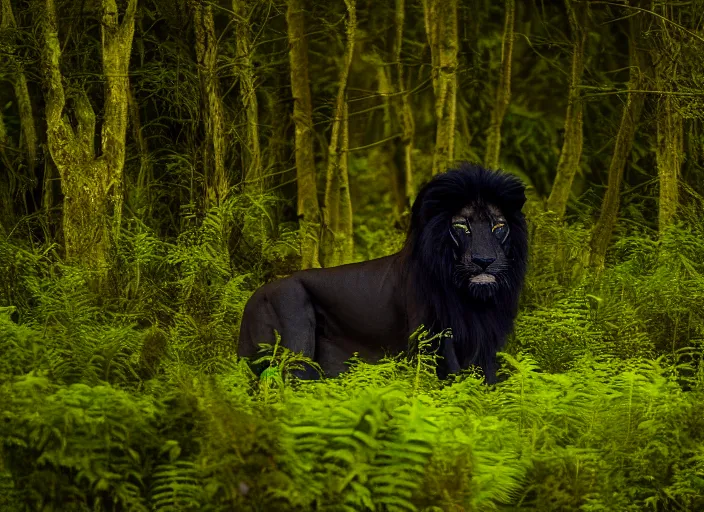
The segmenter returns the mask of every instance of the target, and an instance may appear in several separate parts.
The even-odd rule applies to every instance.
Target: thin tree
[[[273,78],[273,85],[269,88],[264,90],[264,111],[267,120],[271,126],[267,139],[267,143],[263,148],[263,159],[267,162],[262,164],[266,173],[281,167],[288,157],[289,138],[288,131],[292,119],[288,121],[287,103],[286,99],[290,85],[289,78],[277,72]],[[273,172],[277,177],[265,178],[266,187],[276,186],[291,179],[289,175],[290,171],[285,172]]]
[[[202,99],[204,106],[204,122],[206,130],[206,138],[203,154],[203,165],[206,207],[211,204],[219,204],[227,195],[229,188],[229,183],[225,169],[225,158],[226,154],[224,109],[219,90],[219,81],[217,73],[218,50],[214,19],[211,4],[206,0],[188,0],[193,19],[195,35],[195,45]]]
[[[26,153],[26,161],[28,168],[28,175],[31,180],[35,178],[34,168],[36,164],[38,143],[27,79],[21,60],[16,57],[14,50],[10,53],[5,52],[4,59],[6,59],[5,66],[9,67],[11,80],[17,102],[20,119],[20,127],[24,149]],[[0,7],[0,34],[8,34],[7,41],[14,43],[16,38],[11,34],[18,30],[10,0],[2,0]]]
[[[436,174],[445,170],[449,167],[454,159],[454,140],[456,121],[456,110],[458,51],[457,8],[457,0],[423,0],[425,27],[431,54],[433,85],[435,97],[435,113],[437,126],[435,147],[433,155],[432,173]]]
[[[661,235],[674,221],[677,212],[679,201],[678,196],[679,178],[683,161],[683,121],[681,116],[678,112],[675,97],[671,95],[663,95],[659,101],[657,111],[657,132],[656,159],[658,171],[659,190],[658,230]]]
[[[404,67],[401,57],[405,19],[405,0],[396,0],[394,27],[395,31],[393,60],[396,68],[395,93],[397,117],[402,130],[403,162],[403,181],[405,185],[406,204],[411,205],[415,197],[415,186],[413,175],[412,155],[415,132],[415,124],[410,99],[410,92],[404,78]]]
[[[608,172],[607,186],[598,220],[593,230],[590,243],[590,266],[598,272],[604,268],[605,257],[617,219],[620,199],[620,190],[625,166],[632,147],[636,126],[639,120],[644,101],[644,95],[639,92],[633,92],[640,90],[643,82],[643,61],[641,53],[638,49],[638,39],[641,30],[640,26],[641,12],[629,17],[629,58],[630,66],[628,88],[625,104],[623,108],[619,127]]]
[[[140,109],[132,87],[130,87],[128,96],[129,118],[132,129],[132,136],[138,151],[140,164],[134,189],[132,193],[137,210],[140,216],[151,217],[151,213],[153,206],[152,197],[150,193],[153,180],[153,168],[147,139],[144,135],[140,115]]]
[[[0,177],[0,232],[6,234],[11,227],[10,223],[5,228],[4,223],[10,221],[14,218],[13,198],[14,192],[9,175],[13,170],[14,166],[6,150],[10,145],[10,141],[3,118],[2,112],[0,112],[0,162],[5,168],[5,172]]]
[[[259,107],[256,92],[256,77],[253,60],[254,54],[251,27],[254,3],[250,0],[233,0],[232,5],[234,22],[236,33],[236,74],[238,78],[240,89],[240,96],[244,109],[246,121],[246,129],[245,142],[242,148],[242,160],[244,167],[244,192],[255,202],[259,201],[266,189],[264,179],[260,141],[259,124]],[[266,234],[265,215],[260,207],[256,207],[253,214],[249,214],[245,219],[244,233],[252,245],[260,246]]]
[[[44,49],[47,137],[49,152],[60,174],[62,191],[64,195],[63,212],[63,233],[67,259],[97,271],[99,280],[108,271],[108,252],[111,244],[107,219],[111,206],[114,219],[113,225],[115,236],[119,233],[122,204],[122,190],[129,89],[128,69],[134,31],[134,24],[137,0],[129,0],[122,21],[118,23],[118,10],[115,0],[103,0],[101,26],[102,60],[105,83],[105,95],[101,133],[101,156],[96,156],[94,147],[96,116],[85,92],[80,90],[74,99],[74,116],[78,124],[74,131],[67,115],[66,99],[60,67],[61,51],[58,35],[57,15],[54,0],[46,0],[46,15],[44,25]]]
[[[17,25],[10,0],[3,0],[0,4],[0,39],[6,44],[0,68],[12,84],[20,118],[20,137],[16,144],[8,133],[0,111],[0,165],[4,166],[6,172],[0,173],[0,212],[2,216],[1,222],[8,222],[8,227],[14,223],[16,197],[22,194],[24,187],[18,186],[23,180],[36,187],[35,163],[37,156],[37,137],[27,79],[22,62],[18,55]],[[25,171],[19,165],[20,157],[27,166]],[[25,202],[25,214],[28,212]]]
[[[385,61],[374,46],[371,52],[361,54],[361,59],[375,68],[377,79],[377,90],[382,101],[383,114],[382,137],[378,148],[374,154],[379,168],[388,170],[392,193],[395,218],[400,220],[414,198],[411,154],[413,141],[414,122],[410,104],[410,95],[404,84],[404,66],[400,59],[403,42],[403,30],[405,15],[405,0],[397,0],[394,17],[394,37],[390,39],[389,58]],[[371,26],[367,29],[372,33],[383,30],[375,24],[381,25],[386,23],[385,17],[372,15],[370,19]]]
[[[495,97],[494,107],[491,112],[490,122],[487,134],[485,161],[485,167],[492,169],[498,169],[500,160],[501,138],[501,127],[510,101],[511,91],[511,74],[515,16],[515,0],[505,0],[505,18],[501,49],[501,63]]]
[[[295,125],[295,154],[297,177],[297,211],[299,222],[301,243],[302,269],[320,267],[319,257],[320,233],[320,210],[317,195],[316,175],[313,145],[312,105],[309,78],[308,47],[305,32],[305,13],[303,0],[288,0],[287,12],[288,37],[290,48],[289,55],[291,78],[291,89],[294,102],[293,118]]]
[[[357,22],[355,0],[345,0],[348,13],[346,24],[346,43],[340,70],[334,117],[328,151],[328,165],[326,175],[326,182],[324,216],[324,265],[328,267],[350,262],[353,257],[354,248],[352,206],[349,188],[348,161],[349,147],[347,89],[349,73],[354,51]]]
[[[547,203],[548,210],[552,211],[559,219],[564,217],[573,181],[580,166],[583,146],[583,109],[580,88],[584,65],[584,60],[586,33],[584,25],[587,6],[585,2],[576,2],[572,0],[565,0],[569,23],[572,35],[572,59],[569,80],[568,100],[565,118],[564,131],[564,139],[557,167],[555,179]]]
[[[391,185],[395,217],[399,219],[408,206],[403,165],[398,165],[396,155],[398,137],[395,136],[398,130],[397,123],[399,116],[396,107],[396,92],[392,75],[392,67],[386,63],[375,51],[360,57],[366,62],[375,66],[378,85],[377,89],[382,101],[383,112],[382,139],[377,155],[379,169],[388,169]]]
[[[679,180],[684,154],[684,140],[683,119],[677,108],[677,97],[673,94],[676,78],[678,74],[678,63],[679,43],[668,34],[668,25],[665,19],[659,19],[660,31],[663,42],[663,48],[651,52],[654,62],[656,89],[664,92],[658,99],[656,125],[657,133],[656,152],[659,186],[658,230],[661,235],[674,221],[678,207],[678,195]],[[673,7],[662,6],[664,11]]]

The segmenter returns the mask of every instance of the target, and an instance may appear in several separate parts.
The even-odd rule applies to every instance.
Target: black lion
[[[463,163],[458,169],[437,175],[420,191],[412,207],[410,230],[404,247],[399,253],[377,259],[330,268],[305,270],[263,286],[254,293],[245,307],[240,332],[238,355],[250,357],[257,353],[259,343],[274,343],[276,330],[281,336],[281,344],[293,351],[301,352],[320,364],[326,375],[334,376],[346,370],[345,362],[356,352],[366,361],[378,361],[385,353],[397,354],[407,350],[409,337],[421,323],[435,333],[450,327],[452,336],[444,340],[440,348],[439,377],[455,373],[473,364],[482,367],[487,383],[496,382],[496,355],[512,328],[527,265],[527,226],[521,209],[525,201],[525,187],[515,176]],[[309,369],[303,375],[310,378],[316,375]]]

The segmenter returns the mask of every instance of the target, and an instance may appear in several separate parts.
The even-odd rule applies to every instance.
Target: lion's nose
[[[480,267],[484,270],[495,261],[496,258],[490,257],[472,257],[472,262]]]

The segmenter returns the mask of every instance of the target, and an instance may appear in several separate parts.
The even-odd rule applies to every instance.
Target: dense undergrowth
[[[245,510],[532,510],[537,511],[704,510],[704,369],[701,346],[704,335],[704,235],[696,222],[674,229],[658,242],[648,236],[622,236],[605,271],[596,280],[580,264],[587,233],[578,225],[553,229],[550,246],[562,255],[548,260],[535,245],[521,313],[503,361],[504,381],[490,390],[471,371],[450,382],[437,382],[430,357],[372,365],[358,363],[339,379],[301,383],[287,377],[294,360],[279,350],[279,370],[259,381],[232,355],[237,324],[246,299],[276,263],[286,260],[295,244],[293,231],[283,230],[259,251],[260,266],[245,268],[229,257],[224,235],[237,212],[236,205],[224,205],[171,244],[141,225],[126,225],[119,251],[120,270],[111,294],[94,294],[86,271],[60,264],[52,247],[39,249],[5,238],[0,239],[0,355],[0,511]],[[359,232],[364,257],[374,257],[373,247],[391,250],[395,239],[382,229]]]

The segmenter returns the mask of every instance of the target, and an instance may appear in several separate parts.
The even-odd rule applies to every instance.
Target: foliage
[[[491,390],[470,374],[440,385],[424,361],[387,361],[375,366],[359,363],[340,378],[327,381],[286,381],[278,393],[267,399],[245,363],[226,359],[209,375],[181,362],[170,362],[160,377],[131,390],[102,382],[63,384],[50,374],[51,361],[31,360],[41,333],[4,319],[2,345],[14,350],[14,376],[3,371],[0,396],[3,406],[0,427],[1,457],[9,510],[302,510],[496,510],[510,505],[515,510],[637,510],[649,507],[666,510],[677,503],[691,511],[702,507],[704,367],[700,358],[672,366],[661,360],[622,361],[584,354],[575,359],[570,370],[560,374],[541,373],[531,358],[504,356],[508,378]],[[686,378],[690,391],[683,392],[676,379]],[[88,371],[78,378],[90,382],[95,374]]]
[[[677,228],[670,229],[655,243],[645,237],[625,237],[615,246],[622,262],[614,266],[606,276],[603,287],[613,298],[620,297],[618,309],[634,311],[630,316],[639,318],[641,332],[661,351],[673,352],[677,349],[704,340],[704,327],[701,316],[696,312],[704,311],[704,263],[701,258],[704,248],[702,226],[700,222],[688,222]]]

